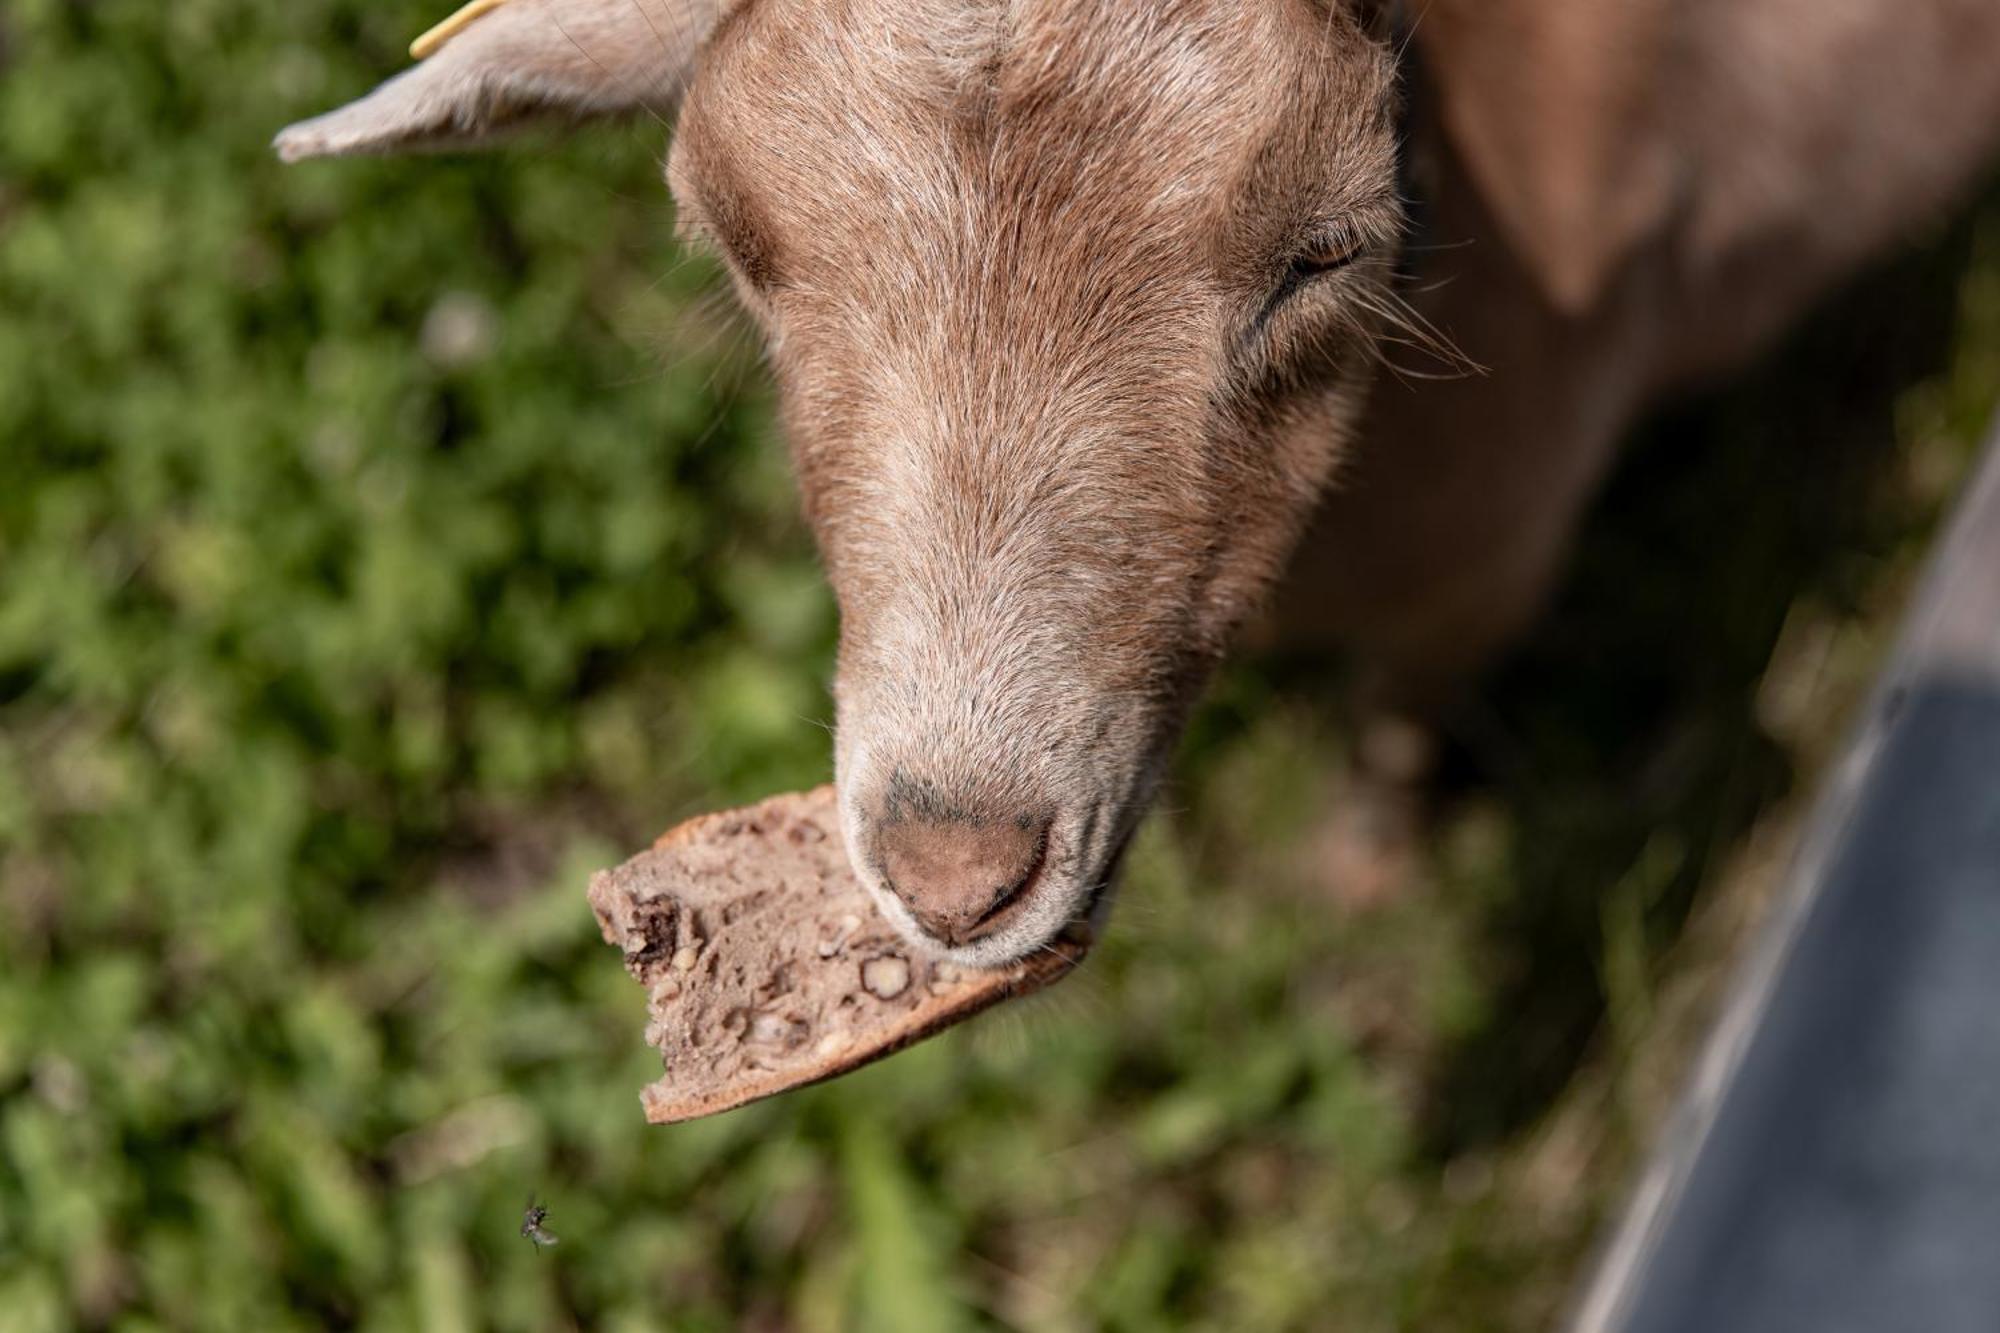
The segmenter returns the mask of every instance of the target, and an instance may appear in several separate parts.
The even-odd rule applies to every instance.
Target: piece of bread
[[[588,895],[606,941],[622,948],[627,969],[649,992],[647,1042],[661,1050],[667,1074],[641,1093],[648,1121],[666,1124],[721,1112],[759,1098],[838,1075],[914,1043],[1003,1000],[1041,988],[1070,971],[1089,948],[1085,937],[1067,937],[1018,964],[995,970],[962,969],[913,948],[877,910],[851,869],[837,820],[832,787],[684,822],[626,865],[593,876]]]

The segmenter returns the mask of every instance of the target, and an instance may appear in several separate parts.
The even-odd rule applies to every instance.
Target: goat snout
[[[896,818],[879,823],[876,840],[883,879],[923,931],[949,947],[959,948],[1001,929],[1026,902],[1048,856],[1049,820],[1026,814],[1009,817],[959,815],[943,818]]]

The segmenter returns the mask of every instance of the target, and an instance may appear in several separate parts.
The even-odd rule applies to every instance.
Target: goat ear
[[[480,144],[522,124],[539,119],[585,119],[647,109],[664,115],[678,100],[700,46],[729,0],[475,0],[411,47],[422,62],[353,103],[282,130],[273,145],[282,161]]]
[[[1578,4],[1552,4],[1542,0],[1433,0],[1419,8],[1414,37],[1448,137],[1507,239],[1526,261],[1546,297],[1558,309],[1574,315],[1589,310],[1621,260],[1666,219],[1673,205],[1676,170],[1672,145],[1657,97],[1678,0],[1595,0]]]

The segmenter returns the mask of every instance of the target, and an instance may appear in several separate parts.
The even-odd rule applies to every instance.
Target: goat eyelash
[[[1287,272],[1302,278],[1309,278],[1348,267],[1362,257],[1369,247],[1369,230],[1352,219],[1323,225],[1304,235],[1295,250]]]
[[[1357,245],[1335,251],[1305,253],[1294,258],[1280,284],[1281,289],[1298,286],[1317,278],[1351,266],[1360,257],[1361,247]]]
[[[1357,260],[1365,249],[1364,240],[1345,229],[1317,236],[1303,246],[1291,261],[1290,272],[1306,277],[1314,276],[1347,267]]]
[[[1314,281],[1352,266],[1365,253],[1366,245],[1361,239],[1347,234],[1334,234],[1316,238],[1295,254],[1285,269],[1255,322],[1260,330],[1280,308],[1301,289]]]

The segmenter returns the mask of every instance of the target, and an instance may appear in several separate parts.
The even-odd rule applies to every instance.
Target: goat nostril
[[[879,826],[878,843],[881,868],[890,886],[925,931],[952,946],[962,945],[997,927],[1009,908],[1022,901],[1046,857],[1048,820],[1025,817],[1017,819],[900,820]]]

